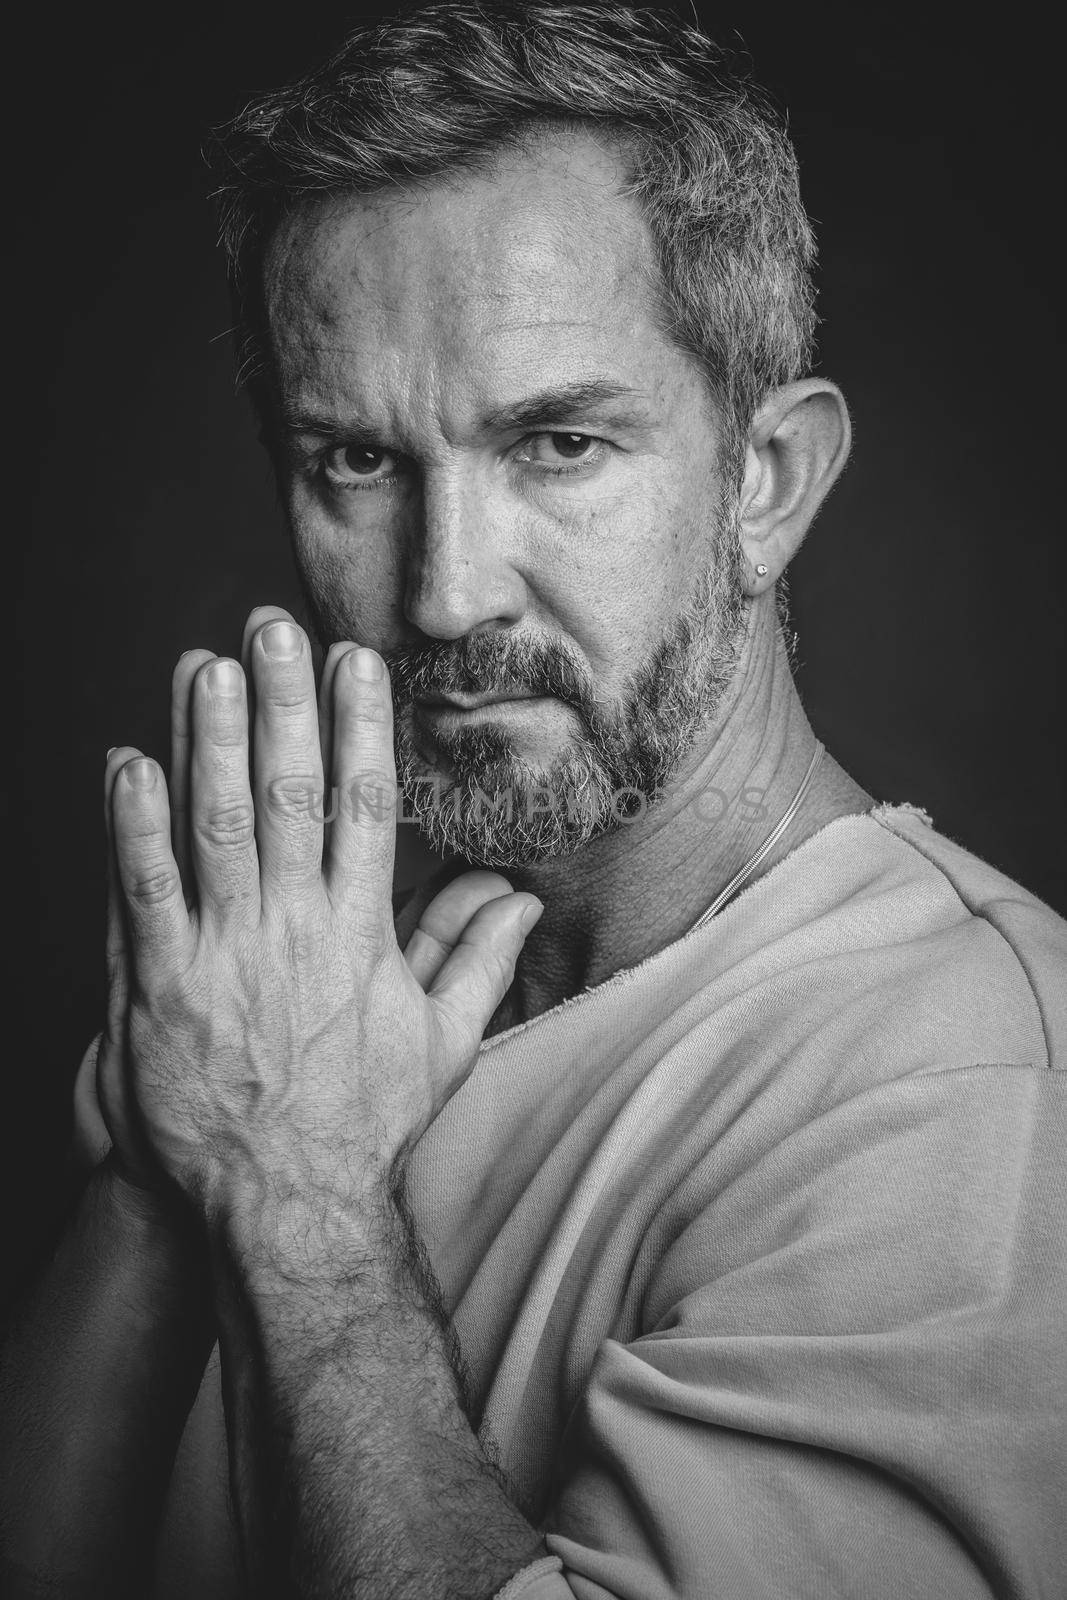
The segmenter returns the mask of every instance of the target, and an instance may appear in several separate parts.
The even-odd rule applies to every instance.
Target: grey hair
[[[273,232],[286,214],[315,196],[401,187],[456,169],[484,169],[500,152],[545,125],[586,127],[615,144],[629,164],[628,190],[643,208],[655,249],[664,329],[701,364],[735,448],[767,392],[809,370],[814,341],[813,234],[800,198],[796,159],[781,117],[732,56],[696,27],[667,11],[588,0],[584,3],[506,3],[502,0],[438,0],[383,24],[356,29],[321,67],[290,85],[260,95],[214,136],[209,158],[217,175],[220,236],[230,261],[240,378],[263,410],[270,348],[263,299],[263,260]]]

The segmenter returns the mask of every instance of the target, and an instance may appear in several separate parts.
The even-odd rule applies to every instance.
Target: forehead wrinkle
[[[424,209],[419,202],[399,194],[377,204],[378,217],[367,223],[358,210],[346,218],[347,229],[329,228],[337,213],[336,205],[304,235],[314,261],[307,276],[315,286],[321,314],[331,321],[351,311],[348,294],[353,286],[379,310],[401,317],[413,301],[423,310],[440,302],[449,306],[518,305],[540,297],[583,292],[617,299],[645,276],[639,269],[649,246],[642,223],[637,237],[616,226],[591,239],[574,230],[571,210],[558,211],[542,200],[518,205],[501,218],[483,194],[479,215],[437,215],[427,233],[404,231],[383,259],[366,247]]]
[[[558,319],[545,317],[521,321],[503,322],[495,325],[494,331],[503,334],[534,331],[569,330],[600,327],[600,323],[591,318]]]
[[[539,186],[536,160],[510,168],[503,158],[494,173],[375,195],[323,197],[298,209],[285,223],[272,251],[274,289],[284,306],[320,326],[341,326],[358,314],[430,320],[439,303],[475,316],[489,307],[518,307],[543,300],[568,316],[517,315],[511,318],[515,331],[554,320],[574,326],[593,320],[575,316],[567,302],[583,295],[634,307],[633,287],[645,283],[651,238],[640,210],[618,190],[616,169],[581,171],[580,151],[561,140],[554,144],[555,173]],[[588,192],[590,226],[574,225],[574,183]],[[596,144],[596,161],[604,161],[604,149]],[[561,163],[567,183],[559,181]]]
[[[337,431],[352,430],[423,455],[433,443],[457,446],[512,425],[494,420],[522,410],[529,398],[550,391],[578,390],[593,383],[619,389],[627,402],[621,408],[615,398],[594,408],[598,416],[621,416],[627,405],[648,406],[663,381],[646,366],[637,374],[627,365],[625,341],[584,341],[578,349],[571,340],[540,339],[520,350],[498,336],[501,330],[494,326],[493,337],[476,342],[448,340],[442,347],[394,349],[363,360],[357,346],[330,338],[299,342],[288,365],[284,404],[293,414],[318,414]],[[558,416],[571,409],[576,416],[581,407],[560,406]],[[535,324],[536,331],[546,332],[545,322]],[[533,426],[538,419],[527,417],[523,425]]]
[[[660,329],[646,271],[652,241],[640,211],[597,177],[577,176],[590,203],[575,226],[573,188],[560,185],[558,161],[539,190],[529,168],[455,182],[441,205],[441,187],[371,196],[320,197],[283,230],[268,253],[271,331],[287,401],[323,402],[314,408],[337,414],[371,400],[375,422],[424,434],[432,413],[437,438],[447,426],[461,436],[479,415],[520,394],[544,388],[548,372],[561,382],[573,381],[583,371],[615,368],[632,382],[671,347]],[[580,157],[564,150],[568,175]],[[423,212],[427,226],[407,226]],[[634,371],[634,356],[643,349],[640,372]]]
[[[431,404],[436,414],[458,426],[460,414],[471,423],[476,416],[501,409],[506,401],[546,389],[548,373],[555,388],[581,381],[592,371],[635,388],[635,379],[649,376],[633,372],[627,358],[637,323],[632,319],[617,327],[597,317],[521,318],[490,316],[472,323],[462,315],[447,320],[434,313],[390,323],[377,309],[361,318],[355,310],[346,319],[347,326],[328,327],[299,318],[287,328],[282,342],[284,386],[291,400],[298,389],[325,402],[331,412],[355,411],[384,420],[387,410],[397,417],[411,407]],[[354,404],[357,393],[376,403]]]

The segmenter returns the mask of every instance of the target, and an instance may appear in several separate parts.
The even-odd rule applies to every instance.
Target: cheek
[[[303,582],[328,641],[352,638],[376,648],[387,648],[395,631],[394,602],[398,581],[387,541],[358,536],[323,513],[316,503],[303,503],[298,495],[290,498],[288,510],[295,557]]]
[[[544,602],[567,634],[575,641],[605,686],[625,680],[657,647],[691,597],[714,539],[716,504],[713,496],[681,494],[678,486],[663,481],[653,486],[631,482],[628,488],[607,500],[577,508],[553,540],[542,565]]]

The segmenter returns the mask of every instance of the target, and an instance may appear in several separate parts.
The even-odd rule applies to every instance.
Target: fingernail
[[[521,928],[524,933],[529,932],[539,919],[544,911],[544,905],[538,900],[531,900],[526,904],[521,917]]]
[[[110,761],[110,759],[114,752],[118,747],[110,747],[107,751],[106,757],[106,761]]]
[[[232,660],[223,658],[212,662],[206,670],[206,679],[208,687],[212,694],[222,697],[230,698],[242,694],[244,689],[242,672],[239,664]]]
[[[280,662],[290,662],[299,658],[302,648],[302,634],[294,624],[278,620],[264,626],[259,635],[264,653],[273,660]]]
[[[155,762],[146,758],[131,760],[122,770],[129,784],[136,789],[143,791],[150,791],[156,786],[157,770]]]
[[[384,663],[374,650],[364,647],[358,647],[349,654],[350,669],[357,678],[366,681],[380,680],[384,672]]]

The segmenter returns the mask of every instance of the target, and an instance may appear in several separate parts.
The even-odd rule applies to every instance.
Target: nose
[[[509,558],[508,517],[503,508],[493,506],[487,485],[455,479],[424,483],[420,525],[414,529],[408,552],[404,607],[406,619],[426,636],[442,640],[460,638],[480,627],[511,626],[522,618],[528,603],[526,583]]]

